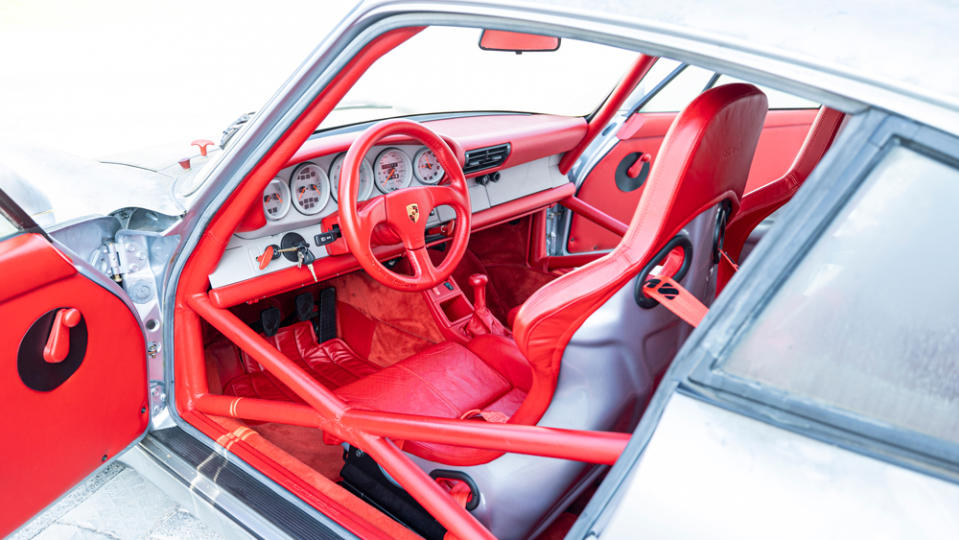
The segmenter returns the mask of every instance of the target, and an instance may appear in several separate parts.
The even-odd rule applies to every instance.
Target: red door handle
[[[51,363],[58,363],[62,362],[67,358],[70,348],[69,330],[80,323],[82,316],[80,312],[75,308],[63,308],[58,311],[56,315],[46,344],[43,350],[43,357],[46,362]]]

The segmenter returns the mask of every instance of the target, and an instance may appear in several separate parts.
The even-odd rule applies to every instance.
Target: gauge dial
[[[397,148],[388,148],[379,154],[374,163],[374,177],[376,186],[385,194],[408,186],[412,179],[412,165],[409,157],[404,152]]]
[[[372,168],[365,159],[361,162],[358,195],[357,200],[364,200],[368,198],[372,191],[374,183],[374,176]],[[340,154],[333,162],[330,167],[329,175],[333,198],[338,201],[338,192],[342,166],[346,154]]]
[[[262,196],[264,214],[270,220],[278,220],[284,217],[289,211],[291,204],[290,190],[285,182],[278,178],[272,180],[264,191]]]
[[[423,148],[417,152],[413,161],[414,165],[414,172],[416,176],[422,183],[429,184],[437,184],[443,177],[445,172],[432,151],[427,148]]]
[[[290,184],[293,205],[301,213],[307,215],[314,215],[321,211],[326,205],[330,196],[330,185],[326,173],[316,163],[308,162],[302,164],[295,169],[291,177]]]

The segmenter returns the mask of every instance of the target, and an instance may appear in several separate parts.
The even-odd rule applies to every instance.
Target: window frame
[[[679,113],[682,109],[674,111],[655,111],[643,110],[660,92],[668,89],[669,85],[689,67],[695,67],[692,64],[681,62],[672,71],[667,74],[650,89],[647,93],[643,95],[633,104],[629,106],[627,117],[637,113],[648,114],[662,114]],[[720,78],[727,75],[717,71],[713,71],[710,77],[699,93],[704,92],[712,88],[716,85]],[[769,111],[809,110],[821,108],[822,104],[809,107],[770,107]],[[690,101],[692,101],[698,94],[691,96]]]
[[[25,232],[38,232],[46,236],[46,234],[37,224],[30,215],[25,212],[12,198],[8,196],[4,190],[0,187],[0,219],[5,220],[13,226],[13,232],[6,234],[0,233],[0,241],[14,237]]]
[[[676,364],[685,355],[686,376],[680,378],[678,387],[682,392],[745,415],[834,444],[953,482],[959,482],[959,444],[881,422],[868,416],[842,409],[753,380],[734,375],[722,370],[726,360],[796,267],[861,187],[874,168],[893,145],[900,145],[959,169],[959,142],[956,138],[901,118],[873,110],[853,118],[836,146],[841,150],[828,154],[790,205],[786,207],[783,217],[750,256],[757,261],[736,274],[697,331],[691,337],[677,357]]]

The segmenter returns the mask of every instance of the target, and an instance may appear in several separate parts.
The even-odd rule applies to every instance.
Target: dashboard
[[[298,266],[293,249],[278,253],[261,265],[262,256],[270,245],[277,251],[304,242],[317,269],[328,256],[327,243],[332,240],[322,220],[338,212],[337,192],[346,145],[339,141],[326,143],[307,141],[317,147],[300,151],[265,188],[256,208],[248,212],[258,218],[257,227],[237,231],[231,237],[216,269],[209,277],[211,288],[222,287]],[[502,204],[570,183],[559,171],[558,165],[561,154],[553,144],[544,145],[539,151],[532,152],[518,139],[491,137],[483,133],[481,138],[455,137],[456,143],[466,140],[465,167],[472,211],[474,215]],[[434,185],[442,181],[444,172],[431,151],[421,144],[410,144],[404,141],[393,144],[386,141],[367,152],[362,165],[358,200],[363,201],[394,191],[416,186]],[[427,229],[436,227],[456,218],[451,207],[441,206],[432,210],[427,219]],[[470,165],[495,152],[502,157],[498,165],[475,168]],[[560,150],[575,143],[574,136]],[[474,142],[495,143],[477,147]],[[441,122],[427,123],[432,129]],[[324,146],[333,150],[323,154]],[[485,123],[501,124],[488,119]]]

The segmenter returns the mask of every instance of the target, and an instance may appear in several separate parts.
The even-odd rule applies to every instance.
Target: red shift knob
[[[474,295],[474,311],[480,311],[486,309],[485,289],[488,282],[488,277],[484,274],[473,274],[468,279],[469,283],[473,289]]]
[[[488,277],[484,274],[472,274],[469,278],[470,285],[474,288],[481,287],[485,288],[488,282]]]

